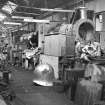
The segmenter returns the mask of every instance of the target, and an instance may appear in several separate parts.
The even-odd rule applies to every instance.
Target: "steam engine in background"
[[[59,72],[63,69],[61,65],[61,63],[62,59],[66,57],[66,58],[68,57],[70,58],[75,57],[75,45],[78,40],[80,41],[85,40],[86,36],[90,31],[94,33],[95,31],[94,17],[94,12],[91,10],[87,10],[87,8],[83,7],[79,7],[81,8],[76,9],[72,16],[72,17],[69,24],[65,24],[67,23],[61,25],[59,29],[58,33],[53,33],[45,35],[44,48],[44,54],[41,54],[40,57],[40,61],[41,65],[42,63],[46,64],[46,63],[51,65],[54,69],[54,74],[56,79],[58,79],[60,76]],[[90,35],[89,37],[91,37]]]

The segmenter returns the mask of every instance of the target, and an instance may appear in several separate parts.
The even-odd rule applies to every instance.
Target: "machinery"
[[[46,60],[48,59],[48,61],[45,61],[42,59],[45,59],[45,57],[41,57],[41,61],[43,61],[42,63],[46,63],[46,62],[48,63],[53,60],[49,60],[51,58],[52,59],[54,59],[54,57],[58,57],[58,61],[54,61],[54,62],[58,62],[58,63],[57,67],[54,66],[54,70],[55,72],[58,71],[59,71],[59,61],[60,63],[59,59],[62,57],[66,57],[67,56],[72,57],[76,56],[76,44],[78,41],[82,41],[86,40],[86,38],[88,39],[94,36],[88,35],[90,32],[94,34],[95,32],[95,26],[93,21],[94,13],[92,10],[87,10],[87,8],[83,7],[79,7],[81,8],[77,8],[72,14],[71,18],[70,23],[65,23],[61,24],[61,26],[59,28],[58,32],[54,33],[53,31],[53,34],[49,34],[45,36],[44,51],[44,55],[40,55],[42,56],[46,56],[46,59]],[[52,62],[51,65],[53,65]],[[56,71],[55,70],[55,69],[56,67]],[[49,57],[50,56],[52,57]]]
[[[94,37],[90,35],[87,34],[92,33],[94,34],[95,32],[95,26],[93,20],[93,18],[94,12],[90,10],[86,10],[88,9],[84,7],[79,7],[81,8],[76,9],[72,16],[71,21],[68,28],[68,25],[66,25],[66,28],[62,28],[62,32],[63,30],[64,29],[66,37],[66,54],[64,55],[68,56],[66,55],[72,56],[70,55],[76,56],[74,55],[75,53],[75,46],[78,41],[82,41],[86,40],[86,38],[88,39]],[[61,29],[60,30],[61,32]]]
[[[60,26],[58,31],[57,33],[49,34],[45,36],[44,50],[44,54],[41,54],[40,56],[40,60],[42,64],[50,64],[48,65],[40,65],[35,69],[34,73],[36,76],[34,77],[38,79],[34,79],[33,82],[37,83],[44,86],[52,86],[52,82],[50,80],[52,80],[53,76],[52,75],[54,75],[55,77],[55,79],[59,79],[60,77],[60,70],[65,69],[63,68],[59,68],[60,66],[60,62],[63,60],[61,59],[66,57],[66,61],[69,60],[68,63],[71,59],[68,58],[73,57],[75,57],[75,43],[79,41],[85,40],[88,33],[92,32],[93,34],[95,31],[95,26],[93,21],[93,17],[94,13],[93,11],[87,10],[87,8],[83,7],[80,8],[76,9],[74,13],[72,15],[71,22],[68,24],[65,23]],[[62,64],[65,63],[65,60],[64,60]],[[51,82],[49,84],[48,80],[49,81]],[[48,66],[51,65],[52,67]],[[47,80],[47,85],[46,83]],[[90,35],[89,37],[91,37]],[[49,74],[53,74],[51,75]],[[74,58],[73,59],[75,60]],[[54,71],[54,74],[53,73]],[[55,75],[56,74],[58,75]],[[49,75],[51,76],[48,76]]]
[[[93,21],[94,13],[92,10],[87,10],[87,8],[83,7],[79,7],[81,8],[76,9],[74,13],[73,11],[71,18],[70,23],[64,23],[60,25],[58,29],[59,29],[58,32],[51,34],[46,35],[45,38],[44,54],[55,56],[74,56],[75,52],[75,42],[85,40],[88,33],[92,32],[93,34],[95,31],[95,26]],[[89,37],[91,37],[90,35]],[[53,43],[54,42],[56,43]]]

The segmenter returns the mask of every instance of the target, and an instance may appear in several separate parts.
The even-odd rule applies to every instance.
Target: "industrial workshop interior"
[[[0,0],[0,105],[105,105],[105,0]]]

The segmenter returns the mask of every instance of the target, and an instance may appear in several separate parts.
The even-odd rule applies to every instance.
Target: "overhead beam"
[[[79,0],[75,2],[68,0],[67,2],[63,2],[61,6],[61,4],[56,7],[57,8],[58,7],[62,7],[64,10],[65,6],[67,6],[69,3],[69,6],[72,6],[78,3],[83,3],[83,0]],[[45,18],[52,15],[53,14],[57,12],[49,12],[49,11],[39,16],[38,18],[42,18],[40,19]]]

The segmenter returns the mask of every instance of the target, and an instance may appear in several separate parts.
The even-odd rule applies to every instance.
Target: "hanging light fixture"
[[[16,9],[17,5],[14,3],[10,1],[8,1],[2,8],[3,11],[9,14],[10,14]]]
[[[43,23],[50,23],[50,20],[45,20],[33,19],[24,19],[24,22],[30,22]]]
[[[55,8],[57,9],[52,9],[42,8],[39,10],[43,11],[56,12],[74,12],[74,10],[64,10],[57,8],[59,9]]]
[[[13,25],[23,25],[21,23],[11,22],[4,22],[4,24]]]
[[[33,17],[29,17],[19,16],[12,16],[13,19],[33,19]]]
[[[0,21],[4,20],[6,17],[6,15],[0,12]]]

